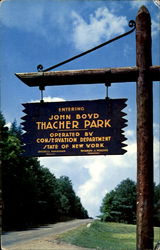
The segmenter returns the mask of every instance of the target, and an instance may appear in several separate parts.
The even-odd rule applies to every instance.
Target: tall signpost
[[[147,9],[142,6],[138,13],[136,20],[136,56],[137,64],[139,71],[137,82],[137,250],[146,249],[153,249],[153,108],[152,85],[152,81],[151,77],[149,73],[149,68],[152,64],[151,49],[151,21],[149,13]]]
[[[137,250],[149,250],[153,249],[153,108],[152,85],[152,81],[160,81],[160,66],[152,66],[151,45],[151,21],[149,12],[143,5],[139,10],[136,19],[136,56],[137,66],[133,67],[101,69],[93,69],[87,70],[46,72],[44,71],[36,73],[17,73],[16,76],[30,87],[37,86],[42,90],[44,86],[51,86],[71,84],[101,83],[112,82],[110,83],[131,82],[137,82]],[[64,124],[70,128],[71,124],[82,130],[89,129],[86,134],[83,132],[79,133],[75,139],[77,140],[76,147],[80,148],[79,143],[82,139],[86,141],[83,144],[82,150],[78,148],[78,154],[87,154],[83,150],[87,150],[88,145],[92,145],[85,140],[104,140],[103,139],[103,132],[99,135],[96,130],[98,125],[102,126],[100,131],[107,131],[108,134],[106,144],[102,143],[98,143],[97,149],[89,152],[99,154],[108,154],[109,150],[105,152],[103,145],[109,146],[116,145],[111,140],[110,128],[114,116],[109,112],[106,118],[97,110],[96,113],[88,112],[86,108],[86,116],[93,114],[95,119],[88,122],[90,128],[84,127],[84,122],[77,121],[78,115],[66,114],[74,117],[73,125],[70,118],[60,121],[61,126]],[[35,139],[37,142],[37,146],[34,151],[37,152],[39,143],[43,144],[45,149],[50,149],[50,145],[48,142],[56,141],[55,135],[59,136],[58,141],[61,142],[62,136],[51,129],[57,129],[57,122],[53,121],[54,115],[49,112],[47,117],[37,123],[35,113],[28,105],[27,103],[25,112],[28,116],[31,112],[32,119],[30,121],[30,116],[25,117],[25,129],[30,137],[33,138],[32,132],[27,123],[27,120],[33,123],[37,132]],[[45,144],[45,139],[43,136],[43,131],[46,127],[52,130],[46,139],[47,141],[47,146]],[[122,142],[126,139],[121,135],[119,133],[120,144],[123,148]],[[120,116],[121,127],[125,121],[121,119],[124,114]],[[53,155],[62,154],[59,152],[54,149]],[[112,154],[118,153],[117,149],[113,150]],[[61,144],[57,144],[57,149],[61,148]],[[65,151],[63,155],[68,155],[69,151]],[[26,149],[30,155],[30,147]],[[104,124],[106,124],[106,128],[102,128]],[[26,134],[26,145],[28,139]],[[68,148],[73,147],[68,144]],[[87,135],[91,135],[88,137],[84,137]],[[51,120],[55,123],[50,123]],[[115,143],[117,139],[115,136]],[[122,153],[124,152],[122,148]]]

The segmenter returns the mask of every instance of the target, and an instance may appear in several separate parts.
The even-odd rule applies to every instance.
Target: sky
[[[22,123],[21,117],[24,117],[22,103],[28,103],[36,100],[40,100],[40,92],[38,88],[29,87],[20,81],[15,75],[15,73],[29,72],[37,72],[37,65],[42,64],[44,69],[60,62],[82,52],[123,33],[130,30],[128,23],[131,19],[135,20],[138,10],[141,5],[145,5],[148,9],[150,13],[152,22],[152,61],[153,65],[160,65],[160,8],[152,0],[144,1],[84,0],[27,0],[23,1],[19,0],[6,0],[0,2],[0,28],[1,32],[0,49],[0,55],[1,109],[8,125],[16,119],[18,124]],[[106,193],[111,191],[124,179],[129,178],[136,181],[136,94],[136,83],[132,82],[120,84],[114,83],[109,88],[109,98],[128,98],[127,106],[123,111],[127,113],[128,125],[125,129],[125,135],[127,138],[127,152],[123,155],[109,156],[87,156],[43,157],[39,158],[41,165],[48,168],[57,178],[63,175],[67,176],[71,179],[75,192],[81,199],[83,206],[87,209],[90,216],[95,217],[100,214],[99,208]],[[135,32],[125,37],[87,55],[60,67],[54,70],[92,69],[109,67],[127,67],[136,65],[136,55]],[[44,101],[58,101],[89,100],[104,99],[106,96],[106,89],[104,84],[95,84],[89,85],[86,84],[82,85],[74,85],[46,87],[44,93]],[[154,181],[158,184],[160,180],[160,167],[159,160],[160,148],[159,144],[160,138],[159,130],[160,116],[160,86],[159,82],[153,82],[154,106]]]

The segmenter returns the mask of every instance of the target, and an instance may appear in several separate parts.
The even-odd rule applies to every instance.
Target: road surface
[[[88,219],[84,219],[86,220],[74,220],[66,222],[62,222],[41,227],[23,231],[17,231],[4,233],[2,236],[2,249],[7,250],[12,249],[19,250],[23,249],[28,250],[37,249],[47,249],[45,250],[52,249],[86,249],[84,248],[74,247],[74,246],[62,244],[57,244],[56,240],[55,239],[57,234],[60,234],[64,232],[72,229],[84,224],[88,224],[94,220]]]

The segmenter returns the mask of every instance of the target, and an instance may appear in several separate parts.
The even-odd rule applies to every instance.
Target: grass
[[[100,249],[115,250],[135,250],[136,248],[136,226],[134,225],[130,225],[119,223],[106,223],[98,221],[94,221],[91,225],[90,227],[85,226],[81,226],[77,229],[71,230],[58,236],[58,240],[75,245],[88,248]],[[158,242],[160,234],[160,228],[155,228],[155,240],[154,238],[155,243]]]

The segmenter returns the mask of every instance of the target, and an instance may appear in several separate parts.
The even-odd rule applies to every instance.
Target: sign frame
[[[123,128],[127,126],[126,124],[127,120],[123,118],[127,114],[121,111],[126,107],[126,99],[111,99],[107,98],[107,99],[92,100],[55,102],[33,103],[27,103],[22,105],[25,107],[24,112],[27,115],[21,118],[25,121],[22,123],[24,131],[26,131],[23,136],[23,142],[26,144],[22,147],[24,148],[23,156],[34,156],[38,157],[47,156],[71,156],[94,155],[122,155],[127,151],[123,148],[127,145],[123,143],[126,139],[123,133]]]

